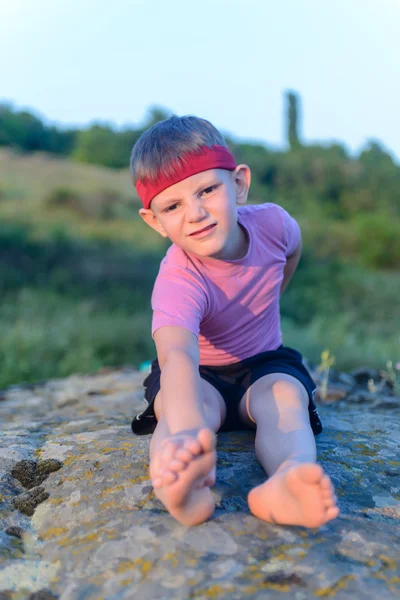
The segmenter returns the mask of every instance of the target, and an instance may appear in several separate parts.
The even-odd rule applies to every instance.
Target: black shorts
[[[310,425],[315,436],[321,433],[323,428],[314,401],[316,385],[302,361],[302,355],[294,349],[282,345],[275,350],[264,352],[236,363],[224,366],[211,366],[199,365],[200,376],[214,386],[221,394],[225,402],[227,409],[226,419],[220,431],[230,431],[250,428],[239,419],[238,409],[241,398],[254,382],[265,375],[278,372],[288,374],[299,380],[305,387],[309,397],[309,411]],[[133,433],[139,435],[145,435],[153,432],[157,423],[154,411],[154,400],[160,388],[160,369],[157,359],[152,362],[151,371],[144,381],[146,407],[143,412],[135,416],[131,425]]]

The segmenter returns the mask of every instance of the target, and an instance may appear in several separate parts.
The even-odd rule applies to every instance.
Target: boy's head
[[[142,134],[132,150],[131,161],[131,172],[133,181],[143,205],[139,212],[147,224],[185,250],[204,256],[226,257],[236,252],[244,235],[237,223],[236,204],[245,204],[250,183],[250,169],[245,165],[237,165],[220,132],[209,121],[192,116],[179,117],[173,116],[154,125]]]

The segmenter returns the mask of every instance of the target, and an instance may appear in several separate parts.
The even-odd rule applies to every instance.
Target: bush
[[[359,214],[353,220],[353,224],[356,232],[358,251],[360,261],[364,266],[379,269],[391,269],[400,267],[400,220],[396,219],[385,214]]]
[[[80,195],[76,191],[65,187],[57,188],[52,190],[49,195],[44,199],[45,206],[51,209],[56,208],[65,208],[70,209],[80,214],[82,200]]]
[[[130,201],[114,190],[110,189],[102,189],[90,194],[81,194],[72,189],[63,187],[54,189],[45,199],[45,204],[49,209],[62,208],[70,210],[82,217],[87,217],[103,221],[107,221],[118,218],[133,218],[137,216],[137,206],[134,206]]]

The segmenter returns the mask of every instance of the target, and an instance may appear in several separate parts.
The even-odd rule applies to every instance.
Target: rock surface
[[[252,431],[218,434],[219,472],[214,492],[218,507],[212,520],[190,530],[176,523],[155,498],[148,477],[148,453],[150,436],[134,437],[130,429],[131,417],[142,409],[141,373],[128,369],[101,372],[92,376],[76,376],[32,386],[8,388],[0,396],[0,599],[61,600],[199,599],[284,598],[390,599],[400,597],[400,473],[399,428],[400,404],[398,396],[377,397],[367,391],[358,394],[350,376],[341,377],[346,393],[337,394],[338,383],[319,410],[325,431],[317,438],[318,457],[335,484],[342,515],[318,530],[272,525],[259,521],[249,513],[246,501],[247,491],[262,480],[263,472],[254,455],[254,435]]]

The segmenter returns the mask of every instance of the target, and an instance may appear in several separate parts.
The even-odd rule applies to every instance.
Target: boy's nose
[[[207,212],[202,204],[201,200],[194,200],[188,204],[187,213],[187,220],[190,222],[196,222],[202,220],[207,216]]]

